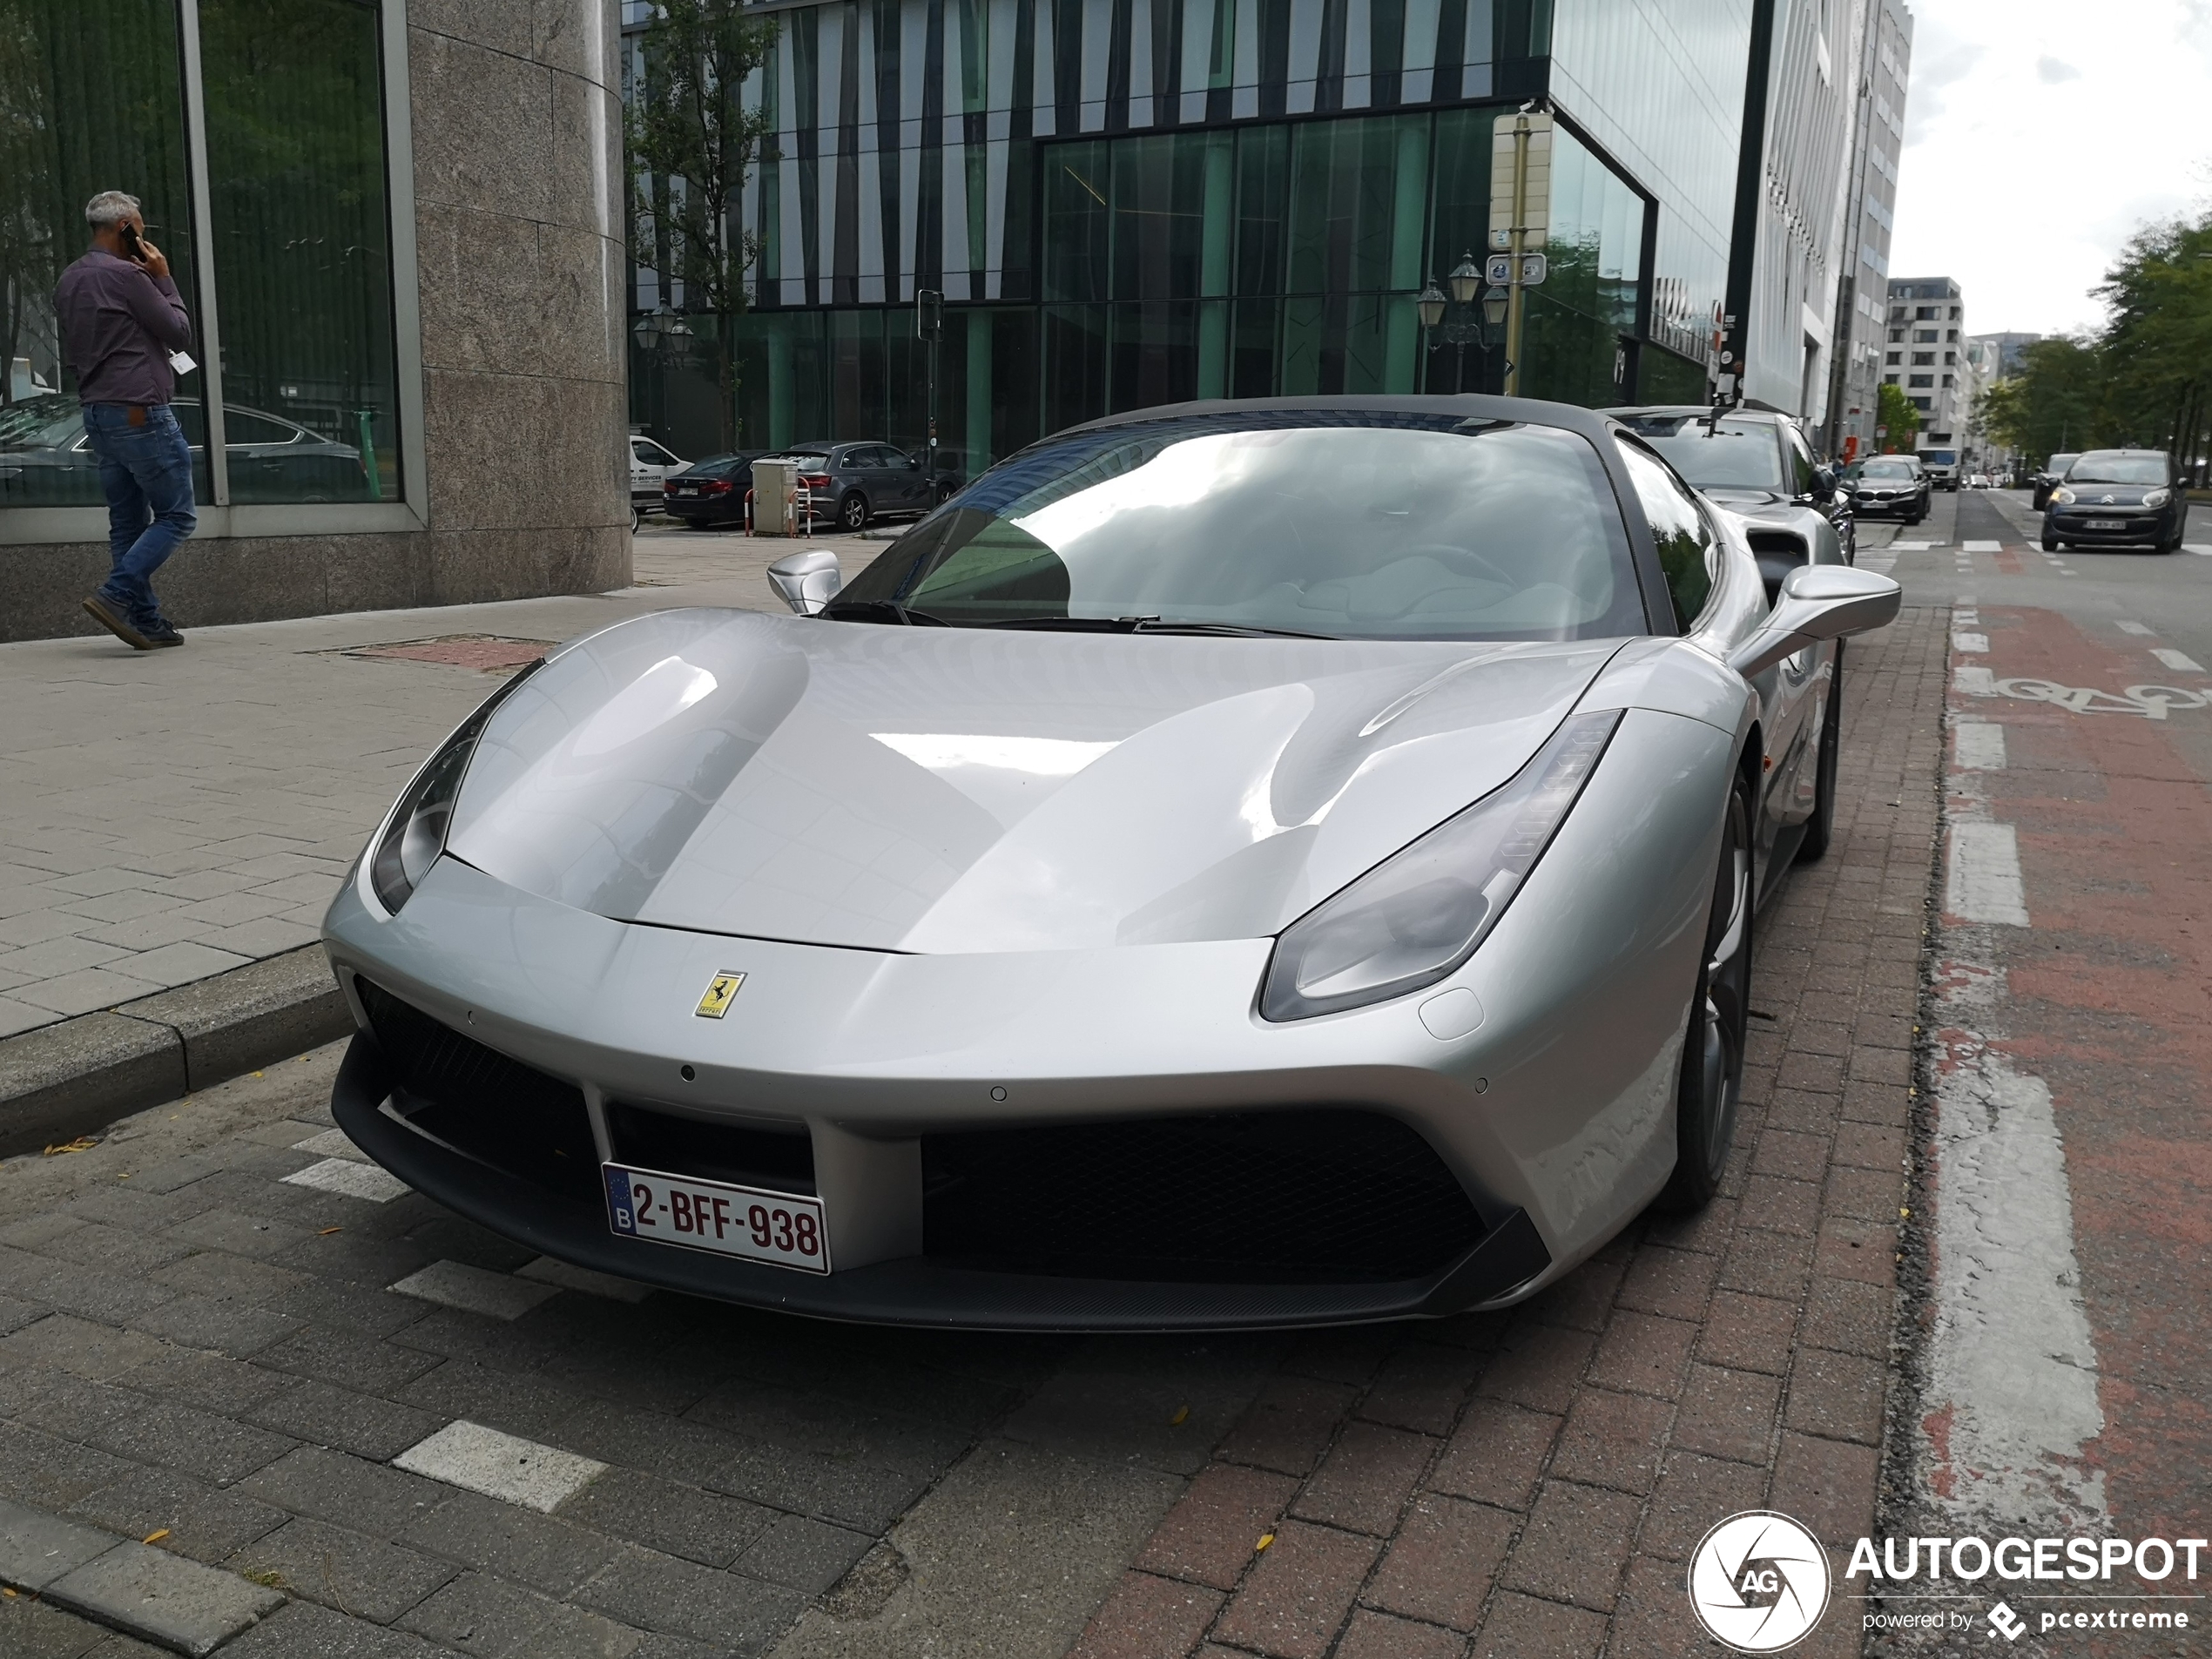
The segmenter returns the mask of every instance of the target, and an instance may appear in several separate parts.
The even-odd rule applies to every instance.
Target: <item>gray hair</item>
[[[94,230],[111,228],[140,212],[140,203],[138,198],[119,191],[109,190],[96,194],[87,204],[84,211],[87,223]]]

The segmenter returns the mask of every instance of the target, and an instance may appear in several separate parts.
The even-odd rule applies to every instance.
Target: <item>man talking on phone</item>
[[[171,407],[175,374],[193,366],[183,354],[191,341],[191,324],[162,252],[145,239],[138,199],[117,190],[94,195],[84,210],[94,245],[63,273],[54,300],[68,361],[76,375],[89,443],[97,457],[110,516],[111,574],[83,607],[101,624],[138,651],[179,645],[183,637],[160,613],[149,578],[197,526],[189,447]]]

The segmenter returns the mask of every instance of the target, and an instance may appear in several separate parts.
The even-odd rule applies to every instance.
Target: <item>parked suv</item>
[[[1784,509],[1800,509],[1816,515],[1832,527],[1844,557],[1850,560],[1856,544],[1848,498],[1838,490],[1832,469],[1817,463],[1797,422],[1785,415],[1743,408],[1719,415],[1705,405],[1616,408],[1607,411],[1649,443],[1689,482],[1720,504],[1747,516],[1786,514]]]
[[[811,492],[813,518],[833,521],[841,530],[858,532],[880,516],[923,514],[935,505],[935,494],[920,461],[884,442],[815,441],[764,455],[759,459],[796,462],[799,467],[799,482]]]
[[[2182,546],[2187,510],[2186,490],[2178,488],[2170,458],[2164,450],[2110,449],[2082,453],[2067,469],[2063,481],[2049,490],[2040,543],[2047,552],[2070,546],[2148,545],[2159,553],[2172,553]]]

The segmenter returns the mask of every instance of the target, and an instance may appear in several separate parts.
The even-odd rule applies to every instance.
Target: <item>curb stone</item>
[[[345,1035],[352,1028],[352,1017],[320,945],[310,945],[176,988],[0,1041],[0,1158],[102,1130],[118,1118],[293,1055]]]
[[[195,1659],[210,1653],[285,1603],[285,1595],[233,1574],[0,1499],[0,1579],[51,1603]]]

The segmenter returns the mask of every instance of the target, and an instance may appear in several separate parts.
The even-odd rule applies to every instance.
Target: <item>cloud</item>
[[[2212,182],[2212,140],[2201,120],[2204,86],[2212,77],[2212,0],[2107,0],[2098,28],[2082,30],[2078,6],[2063,0],[1912,0],[1915,23],[1892,267],[1897,274],[1948,275],[1961,283],[1968,327],[1976,334],[2009,328],[2050,334],[2096,322],[2103,309],[2093,291],[2141,223],[2203,207]],[[2127,111],[2127,135],[2121,152],[2091,138],[2114,108]],[[2161,51],[2145,52],[2142,40],[2163,42]]]

